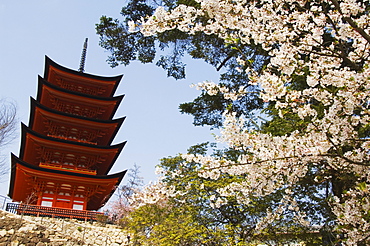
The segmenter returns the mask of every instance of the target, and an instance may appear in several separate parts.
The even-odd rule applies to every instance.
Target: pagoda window
[[[82,86],[78,86],[77,89],[78,92],[83,92],[83,87]]]
[[[81,115],[81,112],[80,114],[81,110],[81,107],[77,105],[75,105],[74,108],[74,114]]]
[[[47,200],[42,200],[41,202],[41,206],[48,207],[52,207],[53,203],[52,199],[51,201]]]
[[[68,113],[70,113],[71,109],[71,105],[69,103],[61,102],[61,105],[65,107],[61,107],[65,109],[64,110],[62,110]]]
[[[52,189],[54,189],[55,185],[53,182],[47,182],[46,184],[46,188],[50,191]]]
[[[82,204],[76,204],[74,203],[73,205],[73,209],[78,210],[83,210],[84,205]]]
[[[70,185],[68,186],[63,184],[60,188],[61,193],[64,193],[59,195],[61,195],[68,196],[72,196],[70,195],[71,191],[71,187]]]
[[[53,192],[49,190],[45,190],[42,194],[37,204],[42,206],[51,207],[53,203],[54,197]]]
[[[69,132],[69,134],[68,138],[77,139],[78,133],[78,129],[74,128],[71,128]]]
[[[74,154],[66,154],[64,160],[64,164],[66,165],[73,166],[76,158]]]
[[[80,136],[80,140],[84,141],[88,141],[91,140],[91,137],[90,137],[92,134],[86,130],[85,130],[81,132]]]
[[[59,127],[57,134],[57,135],[62,137],[66,137],[68,131],[66,127],[64,126],[60,126],[62,127]]]
[[[71,208],[78,210],[84,210],[85,205],[85,201],[75,200],[73,202],[73,207]]]
[[[89,129],[88,130],[84,130],[80,131],[79,137],[80,141],[85,142],[92,144],[97,145],[97,139],[96,141],[97,135],[97,130]]]
[[[72,186],[69,184],[62,184],[61,187],[61,189],[65,189],[70,190]]]
[[[54,152],[52,158],[51,163],[55,163],[56,164],[60,163],[61,157],[61,153],[59,152]]]
[[[85,187],[83,186],[78,186],[76,190],[76,194],[80,195],[79,196],[79,197],[83,197],[83,195],[85,192]]]
[[[80,157],[77,162],[77,167],[85,168],[86,166],[87,161],[87,157],[85,156],[80,156]]]
[[[96,114],[96,110],[92,110],[92,109],[85,107],[87,108],[84,108],[82,113],[85,117],[89,117],[91,118],[95,116]]]

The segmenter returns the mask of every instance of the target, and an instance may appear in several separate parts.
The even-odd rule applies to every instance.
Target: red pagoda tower
[[[11,154],[12,163],[9,196],[15,201],[25,204],[37,206],[39,209],[56,208],[76,210],[97,210],[106,203],[120,183],[126,172],[124,171],[114,174],[108,174],[126,142],[110,145],[125,118],[112,119],[123,97],[114,95],[122,76],[110,77],[103,77],[72,70],[61,66],[46,57],[45,65],[44,78],[39,77],[37,99],[31,98],[31,111],[28,127],[22,123],[22,137],[19,158]]]

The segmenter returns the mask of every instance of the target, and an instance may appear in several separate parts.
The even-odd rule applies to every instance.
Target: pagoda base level
[[[97,221],[100,216],[104,215],[103,213],[94,211],[69,209],[63,208],[49,207],[34,205],[23,204],[13,203],[7,203],[6,211],[16,214],[24,215],[28,215],[40,217],[65,218],[81,220],[88,221]]]

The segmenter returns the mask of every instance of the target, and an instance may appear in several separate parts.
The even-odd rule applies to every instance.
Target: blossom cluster
[[[370,236],[370,220],[369,216],[370,206],[370,192],[364,182],[356,189],[350,190],[344,196],[346,202],[340,202],[339,198],[335,197],[335,202],[333,202],[333,213],[337,216],[339,225],[343,227],[343,231],[348,235],[348,238],[345,245],[354,245],[358,241],[362,241],[368,239]],[[360,186],[364,186],[361,190]]]
[[[176,196],[177,192],[171,187],[168,186],[164,183],[160,181],[153,183],[151,183],[146,186],[139,192],[134,193],[130,200],[130,203],[133,208],[138,208],[146,204],[162,204],[164,205],[170,196],[171,197]]]
[[[221,86],[213,82],[209,81],[204,81],[204,82],[196,84],[191,85],[191,87],[195,87],[197,90],[201,90],[204,91],[211,96],[221,93],[225,99],[229,99],[235,101],[240,97],[246,94],[246,91],[244,86],[240,86],[237,91],[232,90],[231,89],[225,86]]]
[[[302,177],[306,176],[309,164],[317,165],[325,173],[315,178],[317,182],[331,178],[330,172],[350,173],[357,178],[356,183],[364,182],[370,185],[370,139],[360,131],[370,125],[370,16],[366,9],[366,1],[345,0],[341,1],[321,0],[310,1],[296,0],[255,1],[239,0],[234,1],[216,0],[197,0],[200,7],[180,5],[169,12],[159,7],[153,15],[135,24],[144,35],[152,35],[174,29],[191,34],[198,32],[216,35],[227,43],[238,45],[261,46],[268,54],[271,63],[257,75],[248,71],[251,83],[259,85],[262,90],[260,96],[265,102],[273,103],[280,117],[284,118],[287,112],[296,114],[306,124],[301,128],[282,136],[275,136],[246,128],[244,120],[229,112],[225,114],[223,129],[219,140],[226,143],[232,148],[246,152],[236,162],[220,157],[186,155],[187,160],[202,163],[203,167],[200,176],[215,179],[223,173],[234,175],[246,175],[247,179],[243,182],[230,184],[219,191],[225,196],[241,193],[245,196],[266,196],[279,189],[293,187]],[[207,90],[209,94],[222,93],[229,99],[235,100],[244,93],[244,87],[237,91],[228,91],[214,83],[207,82],[196,85],[199,89]],[[342,207],[341,202],[333,203],[333,211],[344,216],[337,220],[342,224],[350,225],[356,223],[357,215],[343,212],[352,209],[351,205]],[[362,240],[361,232],[346,230],[346,234],[354,243]],[[294,85],[298,76],[304,79],[306,86],[296,90]],[[365,221],[361,224],[365,229],[370,227],[369,221]],[[238,60],[241,65],[245,64],[242,54]],[[351,204],[355,204],[358,196],[354,196]]]

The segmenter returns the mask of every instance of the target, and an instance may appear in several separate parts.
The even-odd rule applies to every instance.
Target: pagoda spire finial
[[[87,50],[88,38],[86,38],[84,43],[82,52],[81,57],[80,66],[78,71],[82,73],[84,72],[85,61],[86,57]]]

